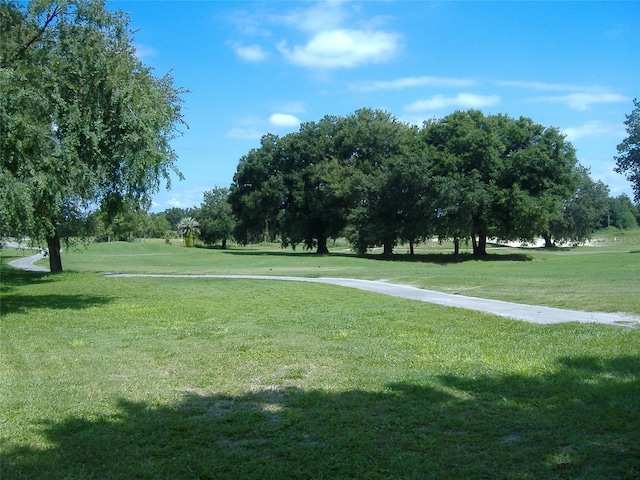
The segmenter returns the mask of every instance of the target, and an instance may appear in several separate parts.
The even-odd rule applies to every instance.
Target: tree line
[[[391,254],[398,243],[408,243],[410,247],[429,238],[452,238],[457,252],[460,241],[470,240],[475,255],[486,255],[487,239],[528,242],[543,236],[548,246],[558,242],[578,243],[585,240],[601,225],[603,216],[609,209],[609,187],[591,179],[588,170],[578,163],[574,149],[557,128],[541,126],[525,116],[516,119],[505,115],[486,115],[477,110],[457,111],[440,119],[428,120],[421,128],[402,123],[385,110],[361,109],[346,117],[326,116],[318,122],[303,123],[299,131],[280,137],[271,134],[263,137],[260,145],[241,158],[228,197],[235,220],[234,235],[238,242],[247,243],[263,237],[279,238],[283,246],[303,246],[327,254],[327,239],[344,236],[358,253],[381,246],[384,254]],[[634,216],[635,207],[629,200],[628,211]]]
[[[362,109],[346,117],[326,116],[318,122],[303,123],[299,131],[282,137],[265,134],[260,145],[241,158],[231,188],[217,187],[205,192],[202,204],[189,208],[171,208],[153,215],[129,207],[112,219],[97,212],[92,217],[95,238],[125,240],[150,236],[170,238],[183,236],[187,245],[196,237],[208,246],[219,243],[223,249],[231,238],[242,244],[265,241],[280,241],[282,245],[328,252],[327,240],[345,237],[360,254],[380,245],[387,255],[400,243],[408,243],[411,253],[415,245],[428,238],[453,239],[456,254],[462,241],[472,242],[475,255],[485,255],[487,238],[530,242],[536,237],[544,237],[548,246],[559,242],[573,244],[587,240],[597,228],[633,228],[640,225],[640,209],[625,195],[610,197],[608,185],[590,178],[589,171],[578,163],[572,147],[556,129],[538,125],[528,118],[515,119],[502,115],[487,116],[478,111],[456,112],[440,120],[430,120],[420,128],[401,123],[386,111]]]

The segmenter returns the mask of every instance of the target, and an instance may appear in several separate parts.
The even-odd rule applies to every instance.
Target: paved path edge
[[[504,317],[540,324],[549,324],[573,322],[588,323],[597,323],[627,327],[640,326],[640,317],[622,313],[587,312],[534,305],[519,304],[510,302],[458,295],[423,289],[408,285],[391,284],[385,281],[376,281],[344,278],[322,277],[311,278],[307,277],[243,275],[191,274],[128,274],[104,273],[105,276],[116,278],[150,277],[155,278],[199,278],[272,280],[330,284],[373,292],[398,297],[422,301],[445,306],[480,311]]]

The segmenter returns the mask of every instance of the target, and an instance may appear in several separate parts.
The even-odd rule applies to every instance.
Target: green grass
[[[430,242],[417,249],[415,257],[410,257],[402,247],[395,250],[399,253],[388,259],[376,254],[360,257],[349,252],[347,245],[339,244],[332,248],[333,254],[324,256],[298,251],[284,250],[272,245],[253,247],[233,247],[227,251],[166,245],[159,241],[128,243],[95,244],[63,255],[64,268],[77,271],[135,273],[191,273],[289,275],[313,277],[325,276],[385,280],[451,293],[588,311],[625,312],[640,315],[640,230],[599,232],[597,246],[550,249],[492,248],[488,259],[478,260],[466,253],[456,258],[451,253],[451,245]]]
[[[602,254],[589,251],[515,252],[501,261],[434,262],[449,258],[431,250],[418,262],[385,261],[345,256],[317,256],[253,248],[228,252],[149,244],[94,245],[88,250],[64,255],[67,272],[57,276],[26,273],[1,265],[0,439],[2,443],[0,479],[67,479],[348,478],[636,479],[640,474],[640,330],[597,325],[568,324],[544,326],[327,285],[242,280],[106,278],[91,271],[174,271],[324,275],[408,280],[412,283],[439,281],[471,285],[456,276],[474,277],[482,270],[518,277],[521,268],[549,282],[573,268],[578,277],[601,270],[605,255],[617,268],[626,265],[619,257],[637,259],[618,245],[603,246]],[[3,251],[3,262],[19,252]]]

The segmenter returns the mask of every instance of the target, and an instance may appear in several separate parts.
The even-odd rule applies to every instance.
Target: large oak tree
[[[101,0],[33,0],[25,7],[3,1],[0,5],[0,174],[0,226],[4,234],[29,237],[34,241],[45,240],[49,248],[51,272],[62,271],[60,252],[61,241],[79,233],[75,227],[89,211],[100,208],[109,215],[115,215],[124,204],[147,204],[164,178],[169,186],[172,171],[181,177],[175,165],[177,157],[170,144],[182,123],[181,96],[185,91],[174,86],[171,76],[156,77],[136,56],[127,17],[122,13],[108,11]]]
[[[486,255],[487,238],[528,241],[547,233],[550,221],[557,216],[563,201],[571,196],[577,185],[577,161],[573,147],[556,128],[539,125],[527,118],[514,119],[504,115],[486,116],[478,110],[456,111],[440,120],[426,123],[422,132],[424,141],[442,152],[441,161],[435,164],[434,169],[438,206],[438,232],[440,237],[451,236],[472,239],[474,255]]]

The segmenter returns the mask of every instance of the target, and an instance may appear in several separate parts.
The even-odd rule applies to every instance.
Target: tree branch
[[[58,5],[56,5],[53,10],[54,11],[49,12],[42,27],[38,30],[35,34],[13,57],[10,61],[14,62],[21,58],[31,46],[39,40],[45,32],[50,24],[62,13],[62,8]],[[3,67],[7,67],[6,63]]]

